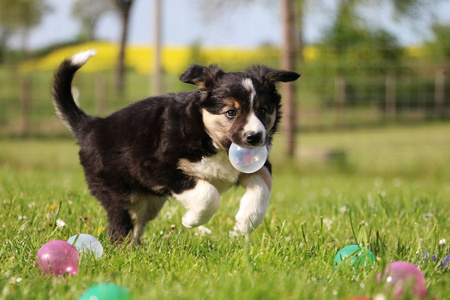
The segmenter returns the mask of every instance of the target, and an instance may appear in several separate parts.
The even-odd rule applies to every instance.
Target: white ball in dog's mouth
[[[253,173],[257,171],[262,168],[266,161],[268,156],[268,151],[266,146],[260,147],[253,147],[251,148],[241,147],[233,143],[229,149],[229,159],[234,168],[244,173]]]

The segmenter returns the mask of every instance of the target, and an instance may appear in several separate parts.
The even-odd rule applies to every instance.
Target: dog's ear
[[[186,83],[197,85],[199,88],[208,90],[212,88],[217,80],[224,75],[224,71],[223,71],[216,65],[211,65],[207,67],[195,64],[189,67],[179,78],[181,82]]]
[[[262,66],[256,65],[258,66],[253,66],[247,69],[245,72],[259,80],[263,83],[274,84],[277,82],[287,82],[294,81],[300,77],[300,74],[292,71],[288,71],[280,70],[273,69],[266,66]]]

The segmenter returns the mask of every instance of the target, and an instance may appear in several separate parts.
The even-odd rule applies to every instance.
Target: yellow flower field
[[[220,66],[225,66],[227,71],[240,70],[252,64],[266,64],[273,67],[277,67],[280,57],[280,50],[270,47],[250,48],[214,47],[216,48],[198,48],[187,46],[166,46],[162,51],[162,62],[164,71],[169,74],[179,74],[183,72],[189,64],[198,63],[206,65],[214,63]],[[78,52],[89,49],[95,49],[99,53],[81,70],[84,72],[99,72],[114,69],[117,59],[119,48],[117,44],[97,41],[98,42],[88,42],[80,45],[64,47],[54,51],[48,55],[44,57],[22,63],[20,69],[22,72],[45,71],[53,71],[63,59],[67,58]],[[133,69],[140,74],[147,74],[153,71],[154,67],[153,54],[153,49],[146,45],[129,45],[126,54],[126,66]],[[306,61],[314,61],[319,57],[320,53],[319,48],[312,46],[306,46],[303,51],[303,55]],[[423,49],[418,47],[410,47],[406,49],[409,56],[415,57],[423,55]]]
[[[267,50],[255,49],[223,48],[202,48],[197,55],[192,48],[188,46],[169,46],[164,48],[162,52],[163,68],[168,74],[178,74],[184,71],[189,64],[194,63],[198,63],[207,64],[216,63],[220,65],[224,64],[239,67],[264,62],[270,59],[278,61],[279,51],[271,49]],[[86,72],[96,72],[110,70],[115,67],[119,49],[117,44],[106,42],[89,42],[80,45],[64,47],[54,51],[46,56],[35,60],[24,62],[21,66],[21,72],[44,71],[51,71],[55,69],[63,59],[67,58],[78,52],[89,49],[95,49],[98,53],[82,70]],[[129,45],[126,54],[126,67],[133,68],[136,72],[144,74],[148,73],[154,68],[153,53],[153,49],[145,45]],[[194,61],[200,59],[202,61]]]

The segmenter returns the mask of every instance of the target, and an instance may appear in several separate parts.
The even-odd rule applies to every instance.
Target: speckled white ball
[[[234,168],[244,173],[253,173],[257,171],[263,167],[267,159],[268,155],[268,151],[266,146],[260,147],[253,147],[251,148],[241,147],[233,143],[229,149],[229,159]]]

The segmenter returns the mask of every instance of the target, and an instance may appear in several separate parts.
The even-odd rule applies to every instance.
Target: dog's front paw
[[[182,223],[184,227],[188,228],[192,228],[197,227],[201,225],[206,224],[209,219],[210,218],[202,218],[202,216],[200,214],[189,211],[182,217]]]
[[[240,217],[239,214],[236,216],[236,220],[235,229],[237,228],[241,234],[246,235],[250,234],[250,233],[257,227],[253,225],[250,219],[251,218],[241,216]]]

